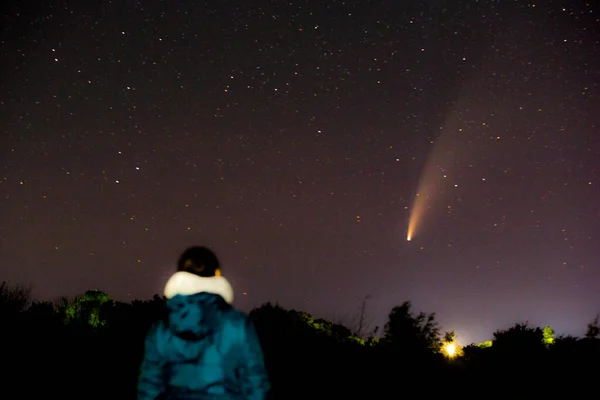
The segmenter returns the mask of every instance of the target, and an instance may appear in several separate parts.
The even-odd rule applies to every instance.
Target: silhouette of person
[[[154,323],[146,337],[144,358],[141,367],[138,385],[138,399],[191,399],[232,400],[243,399],[262,400],[266,398],[271,387],[265,369],[262,350],[252,322],[247,315],[232,306],[233,290],[227,279],[222,276],[218,259],[212,251],[204,247],[193,247],[186,250],[179,259],[177,271],[167,282],[164,291],[167,300],[164,318]]]

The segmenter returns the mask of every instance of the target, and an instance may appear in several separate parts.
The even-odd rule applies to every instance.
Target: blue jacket
[[[253,324],[244,313],[233,308],[230,304],[233,299],[233,292],[228,282],[222,277],[202,278],[186,272],[178,272],[169,281],[165,289],[167,308],[164,318],[153,325],[146,338],[144,359],[142,363],[138,387],[138,400],[161,399],[245,400],[262,400],[267,398],[270,387],[264,364],[262,351]]]

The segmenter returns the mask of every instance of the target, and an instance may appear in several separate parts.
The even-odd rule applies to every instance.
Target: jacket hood
[[[204,338],[211,337],[213,332],[219,328],[222,322],[223,312],[231,307],[233,299],[233,289],[225,277],[215,277],[205,278],[186,272],[177,272],[170,278],[165,287],[164,293],[167,298],[167,313],[164,326],[172,333],[173,337],[164,344],[170,348],[163,354],[169,354],[173,361],[180,361],[198,357],[210,343]]]
[[[232,288],[227,279],[221,276],[207,277],[201,277],[185,271],[180,271],[171,276],[166,285],[164,291],[164,296],[170,299],[177,295],[191,295],[199,293],[209,293],[219,295],[230,305],[233,301],[234,297]]]

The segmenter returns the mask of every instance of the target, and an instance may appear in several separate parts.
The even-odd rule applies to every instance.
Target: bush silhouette
[[[349,328],[301,311],[286,309],[276,304],[266,303],[250,312],[263,348],[268,371],[274,390],[274,398],[289,399],[319,398],[358,399],[401,397],[411,395],[417,387],[427,396],[447,395],[449,388],[460,388],[460,398],[478,398],[482,396],[550,396],[566,388],[573,397],[593,388],[600,371],[600,342],[597,319],[589,323],[586,337],[556,336],[551,327],[538,328],[523,322],[495,332],[491,341],[463,346],[461,355],[450,359],[441,353],[442,344],[455,341],[452,331],[442,335],[434,313],[414,312],[411,302],[407,301],[391,309],[381,339],[356,337]],[[143,353],[144,338],[153,321],[163,316],[166,298],[157,296],[145,301],[136,300],[128,303],[113,301],[102,291],[88,291],[82,295],[50,302],[31,301],[29,288],[3,283],[0,287],[2,361],[5,367],[1,394],[13,393],[17,388],[21,398],[43,397],[103,399],[110,398],[135,399],[138,372]],[[31,376],[36,377],[36,385],[31,384]]]

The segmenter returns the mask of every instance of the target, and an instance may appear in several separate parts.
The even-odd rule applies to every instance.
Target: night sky
[[[191,245],[210,245],[222,259],[223,271],[237,290],[235,304],[245,310],[270,301],[350,325],[368,294],[367,312],[373,325],[381,325],[392,306],[411,299],[416,311],[436,312],[444,328],[457,330],[462,343],[489,339],[493,331],[526,320],[535,325],[550,324],[559,333],[581,335],[600,309],[600,9],[593,1],[415,1],[39,1],[3,2],[0,80],[0,280],[32,285],[35,298],[48,299],[101,288],[116,300],[146,299],[161,292],[181,251]],[[413,208],[412,241],[405,240]]]

